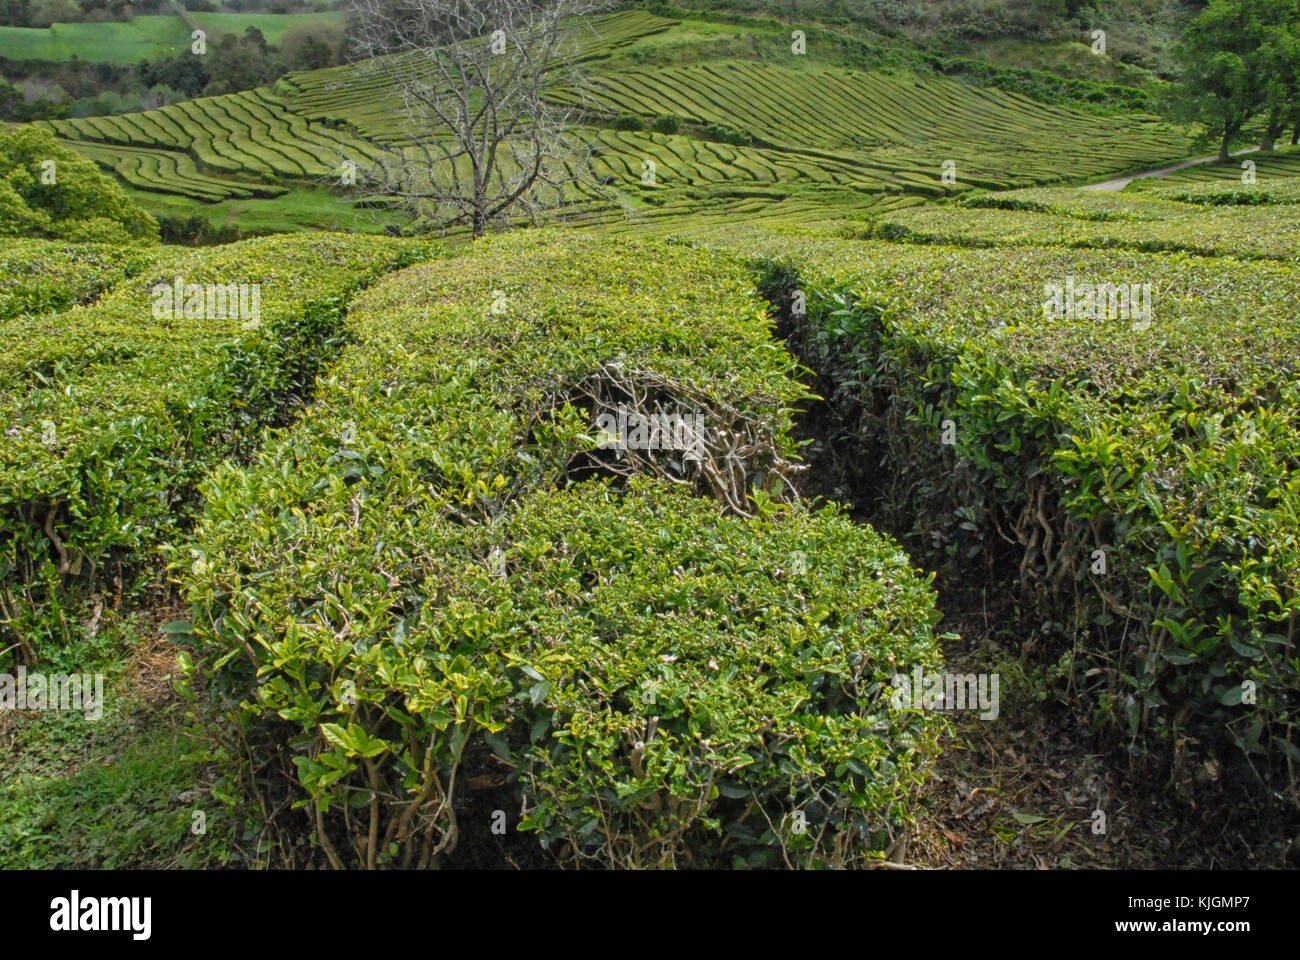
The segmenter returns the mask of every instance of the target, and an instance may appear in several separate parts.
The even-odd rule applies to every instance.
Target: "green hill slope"
[[[616,226],[640,215],[663,221],[697,210],[742,200],[754,214],[776,203],[788,217],[811,203],[844,214],[867,212],[894,194],[942,196],[974,187],[1001,188],[1070,181],[1150,166],[1187,154],[1189,132],[1145,113],[1108,113],[1085,101],[1045,103],[1018,92],[998,68],[984,70],[992,86],[978,86],[927,68],[924,56],[886,51],[872,64],[872,49],[815,34],[805,55],[792,53],[787,28],[775,22],[734,24],[669,18],[635,8],[596,18],[584,32],[579,56],[591,71],[589,126],[573,131],[575,164],[587,182],[569,196],[568,218],[579,224]],[[364,63],[288,75],[272,88],[198,100],[139,114],[48,122],[53,131],[140,191],[194,200],[194,208],[218,217],[220,205],[297,192],[310,185],[336,188],[344,160],[364,171],[377,162],[381,150],[438,135],[436,130],[405,131],[387,67]],[[335,212],[367,199],[336,189]],[[561,104],[578,99],[576,91],[558,85],[549,95]],[[579,143],[595,144],[593,157],[577,160]],[[284,210],[302,208],[302,199],[284,195]],[[390,58],[401,69],[419,70],[414,61]],[[642,182],[653,163],[653,183]]]

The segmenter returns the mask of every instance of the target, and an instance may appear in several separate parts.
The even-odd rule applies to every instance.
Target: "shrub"
[[[652,121],[651,129],[655,132],[667,135],[678,134],[681,124],[680,118],[672,115],[666,116],[658,116]]]
[[[614,123],[615,129],[623,131],[641,131],[644,125],[642,117],[629,113],[623,113],[616,118]]]
[[[1239,757],[1241,772],[1297,802],[1294,705],[1300,682],[1292,635],[1300,604],[1300,546],[1295,533],[1300,442],[1295,375],[1300,339],[1289,308],[1300,296],[1295,270],[1279,265],[1120,253],[896,247],[889,244],[756,238],[752,230],[727,244],[758,252],[769,297],[784,306],[798,287],[808,298],[805,323],[786,317],[800,359],[821,374],[815,388],[830,400],[827,429],[836,442],[824,464],[840,463],[840,480],[871,493],[880,523],[941,569],[954,596],[981,588],[1025,610],[1025,643],[1053,661],[1064,651],[1080,689],[1100,728],[1120,733],[1147,769],[1166,769],[1187,796],[1207,790],[1208,778],[1193,783],[1192,770]],[[1154,322],[1148,327],[1119,320],[1044,320],[1042,283],[1081,274],[1093,280],[1149,280],[1157,291]],[[939,443],[944,420],[956,430],[953,446]]]
[[[127,197],[115,181],[101,173],[95,163],[58,144],[52,132],[36,127],[22,127],[0,132],[0,236],[27,235],[51,237],[83,242],[146,243],[158,242],[158,226],[151,216]]]
[[[35,314],[58,311],[93,299],[110,289],[119,281],[136,275],[158,260],[159,251],[134,248],[124,251],[121,247],[110,245],[73,244],[55,241],[6,239],[0,241],[0,274],[6,278],[6,284],[0,291],[0,322],[27,313]]]
[[[311,388],[316,374],[340,346],[347,295],[381,272],[429,255],[426,245],[369,237],[283,236],[171,257],[125,281],[97,304],[61,314],[55,322],[28,316],[7,323],[5,352],[0,357],[0,420],[8,426],[0,460],[0,585],[5,586],[4,637],[29,661],[49,637],[66,642],[68,626],[58,612],[65,588],[93,588],[102,579],[138,568],[145,550],[179,529],[195,485],[217,460],[255,444],[261,426],[279,421]],[[261,287],[261,322],[245,318],[159,319],[153,316],[151,288],[171,284],[178,274],[187,283],[258,283]]]
[[[192,604],[193,666],[233,725],[225,773],[283,812],[266,825],[286,850],[309,829],[333,866],[452,865],[483,847],[493,809],[523,812],[509,826],[536,834],[557,859],[610,865],[846,864],[880,853],[905,820],[937,732],[935,716],[889,709],[880,687],[899,665],[935,663],[933,596],[894,545],[831,509],[814,513],[791,500],[790,404],[807,395],[790,375],[792,360],[767,340],[768,321],[735,261],[682,248],[527,234],[480,241],[456,260],[407,270],[367,293],[350,314],[357,333],[310,412],[244,467],[222,465],[204,487],[206,508],[191,545],[174,558]],[[593,418],[621,403],[641,412],[684,407],[704,412],[702,459],[693,464],[677,453],[597,450]]]

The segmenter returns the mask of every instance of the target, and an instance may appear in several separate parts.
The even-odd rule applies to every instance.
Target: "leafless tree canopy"
[[[368,59],[363,69],[381,71],[401,105],[406,133],[401,143],[387,147],[378,162],[359,172],[360,182],[374,194],[415,212],[423,223],[444,227],[469,224],[477,237],[493,222],[562,204],[565,186],[580,178],[586,169],[585,151],[575,129],[580,120],[580,109],[547,101],[546,87],[556,84],[583,89],[575,55],[589,14],[609,6],[600,0],[354,0],[354,53]]]

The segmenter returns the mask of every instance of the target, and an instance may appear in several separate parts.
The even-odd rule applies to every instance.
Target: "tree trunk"
[[[1218,162],[1227,162],[1230,160],[1229,151],[1229,143],[1233,133],[1231,130],[1225,129],[1218,156]]]
[[[1266,152],[1274,150],[1275,141],[1283,132],[1282,124],[1270,122],[1267,126],[1260,145],[1260,150]]]
[[[1291,139],[1291,145],[1295,145],[1300,144],[1300,121],[1297,121],[1296,125],[1295,125]]]
[[[486,217],[482,208],[475,208],[473,215],[473,234],[476,238],[484,236],[486,224]]]

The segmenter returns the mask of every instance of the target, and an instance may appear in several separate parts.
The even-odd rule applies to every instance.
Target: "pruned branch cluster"
[[[628,446],[584,452],[570,464],[570,477],[592,471],[624,476],[648,475],[695,487],[698,492],[712,498],[728,513],[748,517],[755,513],[748,494],[755,489],[767,492],[774,500],[789,502],[800,498],[793,479],[808,467],[783,457],[775,430],[767,422],[725,402],[701,396],[687,384],[644,369],[625,369],[617,363],[606,363],[555,403],[565,402],[591,411],[593,425],[602,414],[616,416],[621,408],[648,424],[669,416],[699,416],[701,426],[688,449],[665,449],[662,442],[647,450]]]

